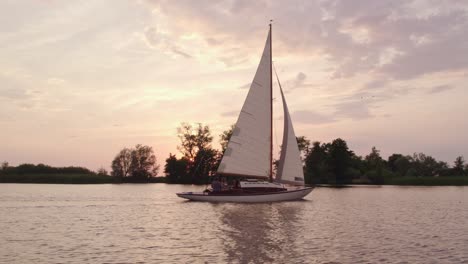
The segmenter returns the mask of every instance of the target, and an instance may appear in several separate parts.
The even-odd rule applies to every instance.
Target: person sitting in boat
[[[211,186],[213,190],[213,192],[220,192],[222,189],[222,183],[217,179],[219,178],[216,178],[212,181]]]

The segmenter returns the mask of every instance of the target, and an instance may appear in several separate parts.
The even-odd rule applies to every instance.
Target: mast
[[[270,96],[271,116],[271,120],[270,125],[271,123],[270,132],[270,172],[269,179],[271,183],[273,180],[273,88],[272,81],[273,83],[272,68],[272,20],[270,20],[269,28],[270,32],[270,83]]]

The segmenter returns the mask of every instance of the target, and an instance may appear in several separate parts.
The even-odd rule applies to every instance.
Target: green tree
[[[416,176],[425,177],[432,177],[438,175],[439,170],[442,169],[441,166],[442,164],[438,163],[433,157],[426,155],[423,153],[414,153],[412,159],[413,160],[412,164],[412,168],[414,168]]]
[[[365,161],[366,161],[369,168],[371,169],[375,169],[383,164],[383,160],[380,155],[380,151],[376,149],[375,145],[371,150],[371,153],[365,157]]]
[[[159,165],[157,165],[157,161],[153,151],[152,147],[138,144],[131,152],[131,161],[129,169],[131,176],[137,179],[148,179],[157,175],[159,169]]]
[[[465,161],[463,156],[458,156],[455,160],[453,170],[454,170],[454,174],[459,175],[463,175],[465,174],[464,169],[464,165]]]
[[[112,162],[111,166],[112,170],[111,175],[117,177],[123,178],[124,177],[128,177],[129,175],[130,170],[130,166],[132,159],[131,155],[132,151],[128,148],[124,148],[118,153]]]
[[[97,174],[101,176],[108,176],[108,173],[106,169],[102,167],[98,169]]]
[[[220,156],[218,151],[214,149],[210,148],[205,148],[198,151],[196,155],[192,166],[190,166],[190,174],[193,178],[193,182],[198,184],[205,183],[209,183],[209,176],[213,176],[216,172],[220,160],[219,156]]]
[[[346,174],[347,178],[352,180],[361,178],[362,175],[365,170],[365,163],[362,158],[361,156],[358,156],[353,153],[352,153],[350,161],[349,167],[346,172]]]
[[[193,161],[196,155],[199,150],[211,147],[211,143],[213,139],[210,130],[208,126],[204,126],[200,123],[198,123],[197,127],[194,127],[190,124],[186,123],[182,123],[178,129],[177,127],[178,136],[180,140],[180,146],[177,147],[180,152],[188,159],[191,161]]]
[[[296,139],[300,153],[301,153],[301,159],[304,160],[305,160],[305,158],[308,154],[310,150],[310,140],[309,140],[304,136],[299,136],[301,137],[296,137]]]
[[[2,171],[6,171],[7,167],[8,169],[9,163],[6,161],[5,161],[1,163],[1,167]]]
[[[316,183],[328,183],[328,175],[329,177],[328,168],[328,145],[316,141],[313,142],[309,152],[305,159],[305,180],[307,184]]]
[[[397,160],[404,156],[401,154],[393,154],[389,156],[388,159],[387,163],[389,168],[392,172],[397,172],[396,164],[395,164]]]
[[[222,149],[222,153],[224,153],[227,147],[229,141],[232,135],[233,131],[235,127],[235,125],[231,125],[231,127],[227,130],[223,131],[221,135],[220,133],[220,144]]]
[[[111,175],[117,177],[132,177],[138,180],[146,180],[157,175],[159,168],[157,164],[156,156],[154,154],[152,147],[138,144],[133,149],[125,148],[120,151],[113,160],[111,165],[112,169]]]
[[[166,163],[164,168],[164,172],[170,183],[189,183],[190,181],[187,176],[188,174],[187,170],[189,161],[184,157],[183,157],[179,159],[174,155],[170,153],[169,158],[166,159]]]
[[[188,161],[187,166],[187,171],[192,179],[192,183],[202,183],[207,182],[207,178],[215,173],[219,162],[220,153],[211,147],[211,145],[213,138],[208,126],[203,126],[200,122],[196,128],[186,123],[182,123],[181,126],[177,130],[181,145],[177,147]]]
[[[400,155],[395,161],[390,162],[390,157],[389,160],[389,164],[393,164],[390,166],[394,167],[394,171],[392,168],[392,171],[396,172],[398,175],[403,176],[407,175],[408,170],[412,167],[411,166],[412,159],[410,156],[406,156]]]
[[[374,147],[372,147],[371,153],[365,157],[365,159],[367,167],[367,172],[366,174],[369,179],[372,182],[378,184],[382,184],[384,181],[383,170],[384,172],[384,162],[380,155],[380,151],[376,149],[375,145]]]
[[[351,158],[353,154],[349,149],[346,142],[343,139],[340,138],[333,140],[329,147],[329,165],[333,174],[334,174],[337,184],[341,184],[345,183],[346,179],[346,172],[349,167]]]

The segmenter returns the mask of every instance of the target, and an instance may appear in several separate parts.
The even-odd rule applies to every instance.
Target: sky
[[[176,131],[181,122],[209,124],[215,138],[213,146],[218,148],[219,134],[235,122],[255,73],[267,35],[269,21],[273,18],[273,57],[288,103],[296,133],[314,141],[329,142],[338,137],[346,140],[350,148],[363,157],[375,146],[383,157],[396,153],[409,154],[421,152],[452,164],[457,156],[462,155],[468,159],[468,121],[467,115],[468,83],[468,2],[461,0],[442,1],[356,0],[351,1],[325,0],[258,1],[242,0],[198,1],[128,0],[66,1],[58,0],[2,0],[0,4],[0,161],[8,161],[12,166],[24,163],[41,163],[57,166],[83,166],[95,170],[101,167],[109,168],[112,160],[120,149],[141,144],[153,146],[160,166],[171,152],[180,155],[176,148],[179,143]],[[275,132],[282,129],[280,100],[275,100]],[[275,135],[275,147],[282,141]]]

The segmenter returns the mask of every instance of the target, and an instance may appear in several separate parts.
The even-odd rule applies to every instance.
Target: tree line
[[[345,184],[356,183],[379,184],[389,183],[393,179],[397,178],[467,176],[468,168],[462,156],[457,157],[452,166],[423,153],[414,153],[413,155],[393,154],[386,159],[382,158],[378,149],[373,147],[368,155],[359,156],[349,149],[347,142],[340,138],[328,143],[312,142],[304,136],[296,138],[301,154],[306,184]],[[233,130],[233,125],[219,136],[220,150],[214,149],[212,145],[214,138],[209,127],[200,123],[194,125],[184,123],[176,130],[180,143],[177,148],[183,156],[179,158],[171,152],[165,161],[164,172],[167,182],[172,183],[202,184],[210,182],[210,177],[215,174]],[[126,156],[133,152],[125,149],[113,160],[113,170],[112,175],[119,176],[133,175],[131,163],[132,158]],[[146,154],[152,154],[152,148],[148,147],[151,151]],[[147,174],[150,178],[154,173]],[[118,165],[115,171],[114,164]],[[276,166],[279,161],[275,161]]]
[[[84,167],[61,167],[57,168],[42,164],[22,164],[18,166],[9,166],[7,162],[2,163],[0,169],[1,182],[17,182],[20,175],[47,175],[59,183],[61,175],[68,175],[67,181],[71,183],[83,181],[77,178],[89,177],[88,181],[116,183],[125,182],[160,182],[194,184],[202,184],[210,182],[210,176],[215,175],[223,153],[232,134],[233,125],[218,136],[221,150],[214,149],[212,145],[214,138],[209,127],[200,123],[195,125],[183,123],[177,129],[177,135],[180,141],[177,150],[183,155],[179,158],[171,152],[165,162],[163,170],[165,177],[157,177],[160,168],[152,147],[139,144],[132,148],[125,147],[117,153],[111,164],[112,169],[110,174],[102,167],[96,173]],[[349,149],[347,142],[340,138],[327,143],[310,140],[303,136],[296,139],[301,153],[306,184],[348,184],[352,183],[373,184],[399,183],[398,180],[419,178],[426,179],[446,179],[468,175],[468,166],[462,156],[457,157],[452,166],[443,161],[438,161],[431,156],[423,153],[416,153],[409,155],[394,153],[386,159],[382,158],[378,149],[373,147],[368,155],[359,156]],[[468,177],[463,177],[462,185],[467,184]],[[32,182],[45,180],[36,178]],[[279,161],[274,161],[275,169]]]
[[[164,171],[166,182],[173,183],[202,184],[210,182],[209,177],[215,174],[218,165],[221,157],[221,152],[215,149],[211,146],[214,137],[211,134],[209,127],[198,124],[195,126],[183,122],[177,130],[177,134],[181,144],[177,148],[182,154],[182,158],[177,158],[175,154],[170,153],[168,158],[165,161]],[[122,178],[134,178],[142,180],[147,180],[158,175],[159,168],[153,149],[149,146],[137,145],[134,149],[124,148],[117,154],[112,162],[112,176]],[[227,142],[228,138],[225,137],[224,141]]]
[[[118,179],[108,176],[106,170],[102,168],[95,172],[83,167],[70,166],[68,167],[54,167],[43,164],[23,164],[16,166],[11,166],[6,162],[2,162],[0,168],[0,183],[49,183],[72,184],[109,183],[117,183]]]
[[[370,153],[364,157],[356,155],[348,146],[345,140],[338,138],[329,143],[313,142],[312,144],[304,137],[298,137],[299,146],[303,155],[304,167],[304,171],[306,182],[313,184],[340,184],[359,183],[378,184],[391,183],[394,179],[404,177],[408,178],[413,177],[435,177],[466,176],[468,173],[468,168],[462,156],[458,156],[454,162],[453,168],[447,163],[443,161],[438,161],[431,156],[421,153],[415,153],[412,155],[407,155],[395,153],[391,155],[386,159],[381,158],[380,152],[376,147],[372,147]]]
[[[9,166],[8,162],[3,162],[1,165],[1,172],[4,174],[91,174],[95,173],[86,168],[82,167],[68,166],[70,167],[53,167],[48,165],[42,164],[22,164],[18,166]]]

